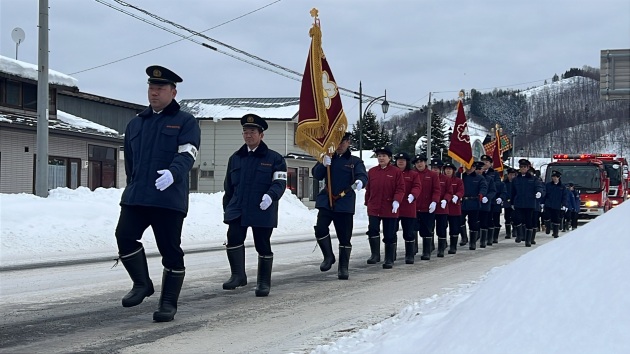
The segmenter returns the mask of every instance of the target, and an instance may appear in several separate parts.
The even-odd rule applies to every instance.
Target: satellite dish
[[[16,56],[15,58],[17,61],[18,57],[18,46],[24,41],[25,37],[25,33],[23,29],[18,27],[14,28],[11,34],[11,36],[13,40],[16,44]]]
[[[17,45],[21,44],[22,40],[23,42],[25,38],[25,33],[23,29],[18,27],[17,27],[13,29],[11,36],[13,40]]]

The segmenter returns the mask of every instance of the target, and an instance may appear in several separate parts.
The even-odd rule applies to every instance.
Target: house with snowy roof
[[[281,97],[279,98],[225,98],[203,99],[183,99],[179,101],[182,110],[189,112],[199,121],[202,133],[199,154],[192,171],[191,178],[191,186],[198,179],[197,192],[216,192],[224,190],[223,186],[229,157],[244,144],[240,122],[240,118],[247,113],[253,113],[262,117],[268,122],[269,128],[265,131],[263,141],[272,149],[283,155],[287,163],[288,171],[287,187],[299,198],[307,204],[309,200],[313,200],[319,189],[319,183],[310,176],[310,170],[316,163],[315,159],[297,146],[295,140],[295,134],[298,121],[299,97]]]
[[[92,190],[99,187],[124,187],[125,180],[124,165],[121,152],[124,128],[129,120],[145,108],[143,106],[80,92],[75,78],[53,70],[49,70],[49,126],[48,189],[60,187],[76,188],[80,186],[88,187]],[[37,145],[37,88],[38,70],[36,65],[0,56],[0,193],[34,193]]]

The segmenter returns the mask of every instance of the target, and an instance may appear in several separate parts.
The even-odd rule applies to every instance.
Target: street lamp
[[[381,106],[383,114],[385,114],[388,112],[389,104],[386,98],[386,89],[385,94],[381,96],[375,98],[368,103],[365,109],[360,117],[359,126],[359,155],[362,160],[362,144],[363,126],[362,122],[370,108],[377,100],[383,99]]]

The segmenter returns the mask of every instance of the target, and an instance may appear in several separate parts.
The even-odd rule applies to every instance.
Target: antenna
[[[15,59],[18,60],[18,46],[24,41],[25,37],[25,33],[23,29],[19,27],[17,27],[12,30],[11,36],[13,40],[16,44],[16,55]]]

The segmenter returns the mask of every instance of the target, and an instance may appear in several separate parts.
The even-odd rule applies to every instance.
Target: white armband
[[[287,172],[285,171],[275,171],[273,175],[273,180],[282,180],[286,181],[287,179]]]
[[[193,160],[196,160],[198,151],[196,147],[189,143],[186,144],[178,146],[178,153],[188,152],[193,158]]]

